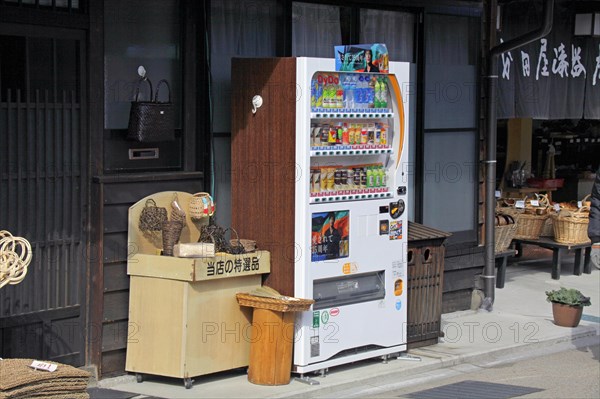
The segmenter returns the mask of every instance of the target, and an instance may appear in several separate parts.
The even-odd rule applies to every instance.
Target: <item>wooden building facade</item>
[[[136,201],[155,192],[172,190],[192,192],[222,190],[219,225],[229,224],[227,189],[232,162],[228,157],[229,131],[215,125],[219,112],[228,115],[219,101],[231,91],[213,83],[221,65],[214,60],[215,49],[223,45],[217,27],[221,4],[247,4],[226,14],[253,12],[256,2],[173,0],[166,1],[66,0],[0,0],[0,228],[29,239],[34,249],[34,260],[24,283],[0,291],[0,357],[35,357],[95,368],[99,377],[124,373],[127,338],[129,282],[125,267],[131,249],[127,242],[127,209]],[[373,11],[378,18],[389,13],[400,17],[409,27],[411,47],[402,60],[415,64],[414,92],[416,101],[412,164],[406,166],[413,179],[412,220],[453,233],[446,246],[443,312],[468,309],[483,268],[483,170],[480,165],[485,149],[483,126],[484,95],[479,81],[489,43],[481,1],[380,1],[376,6],[367,2],[331,0],[326,7],[336,8],[342,44],[369,40],[368,30],[361,31],[362,19]],[[169,78],[177,117],[176,141],[158,145],[158,150],[125,140],[128,108],[136,82],[138,65],[144,65],[152,81]],[[297,17],[324,2],[264,1],[272,8],[272,56],[316,56],[313,51],[302,55],[291,31],[306,20]],[[439,36],[461,25],[467,41],[453,44],[462,56],[450,61]],[[260,29],[261,19],[247,18],[241,14],[245,29]],[[258,42],[255,55],[250,49],[235,53],[242,56],[264,55]],[[452,156],[448,157],[448,142],[462,142]],[[160,156],[145,159],[146,150]],[[440,51],[428,54],[435,44]],[[460,220],[451,219],[458,209]],[[456,89],[464,93],[458,99]]]

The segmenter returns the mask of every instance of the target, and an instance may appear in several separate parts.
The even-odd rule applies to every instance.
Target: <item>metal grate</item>
[[[460,382],[403,395],[401,397],[416,399],[480,399],[484,398],[503,399],[507,399],[542,391],[542,389],[512,385],[468,380]]]

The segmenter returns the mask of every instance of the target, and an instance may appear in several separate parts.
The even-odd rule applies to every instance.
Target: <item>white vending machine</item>
[[[302,298],[313,298],[315,302],[311,310],[297,314],[293,358],[293,371],[302,374],[360,360],[406,351],[407,293],[407,215],[409,102],[402,90],[410,84],[410,64],[391,62],[387,73],[335,72],[334,59],[296,58],[296,113],[295,158],[296,164],[294,233],[297,257],[294,267],[294,296]]]

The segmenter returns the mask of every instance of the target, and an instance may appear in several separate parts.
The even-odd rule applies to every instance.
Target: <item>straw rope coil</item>
[[[21,282],[25,277],[27,273],[27,269],[32,259],[32,252],[30,243],[24,238],[12,236],[8,231],[2,230],[0,233],[0,289],[8,284],[15,285]]]

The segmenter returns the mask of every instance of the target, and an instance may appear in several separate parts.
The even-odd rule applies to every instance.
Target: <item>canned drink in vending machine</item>
[[[328,144],[329,134],[329,125],[326,124],[322,126],[320,132],[320,144],[321,146],[325,146]]]
[[[331,167],[326,169],[327,171],[327,185],[326,190],[328,191],[332,191],[334,190],[335,180],[335,167]]]
[[[338,191],[341,190],[342,180],[342,172],[340,169],[336,169],[334,173],[334,190]]]
[[[381,129],[378,124],[375,127],[374,144],[378,144],[377,145],[381,144]]]
[[[355,188],[360,188],[361,184],[361,175],[360,168],[356,167],[354,168],[353,177],[354,175],[353,180],[354,184],[353,184]]]
[[[348,188],[348,172],[346,168],[343,168],[339,171],[341,172],[340,183],[340,189],[345,190],[349,189]]]
[[[311,174],[312,186],[313,192],[318,193],[321,191],[321,170],[317,168],[313,169]]]
[[[363,126],[361,130],[361,137],[360,144],[367,144],[368,142],[368,135],[366,127]]]
[[[385,145],[387,145],[387,131],[384,126],[383,128],[382,126],[381,131],[380,144]]]
[[[349,167],[346,171],[347,181],[346,179],[348,189],[352,189],[354,185],[354,169],[350,168]]]
[[[363,189],[367,187],[367,174],[366,167],[361,167],[360,170],[360,188]]]

